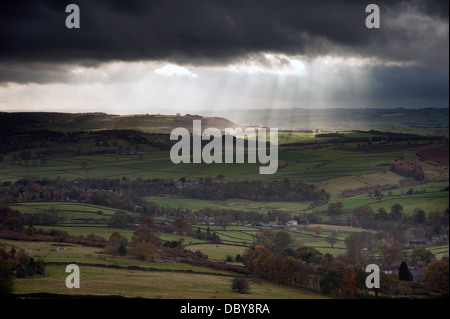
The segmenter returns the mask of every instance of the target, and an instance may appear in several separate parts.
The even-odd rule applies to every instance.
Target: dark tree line
[[[173,179],[152,179],[148,180],[140,178],[134,180],[124,177],[120,179],[113,179],[105,178],[101,179],[81,178],[70,181],[59,178],[51,180],[47,178],[39,179],[21,179],[15,182],[5,182],[0,185],[0,203],[26,202],[33,201],[75,201],[94,204],[132,211],[147,211],[148,206],[143,197],[163,195],[182,195],[193,198],[215,200],[233,198],[260,201],[320,201],[327,200],[330,196],[322,189],[318,190],[314,186],[299,182],[293,182],[289,180],[264,182],[258,181],[235,181],[219,182],[210,178],[197,180],[193,182],[185,183],[183,187],[179,188]]]
[[[218,183],[211,179],[207,179],[202,183],[183,188],[183,194],[189,197],[201,199],[222,200],[232,198],[253,200],[256,201],[306,201],[327,200],[330,196],[322,189],[318,190],[314,186],[300,182],[295,182],[288,179],[281,181],[271,181],[267,182],[253,181],[231,181]]]
[[[24,226],[45,225],[54,225],[57,221],[57,217],[53,214],[42,213],[34,214],[22,214],[20,211],[11,209],[11,208],[3,205],[0,209],[0,230],[6,230],[19,231],[19,232],[24,230]]]

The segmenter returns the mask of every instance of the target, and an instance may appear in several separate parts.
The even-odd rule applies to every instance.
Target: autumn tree
[[[267,248],[272,250],[276,250],[280,251],[285,249],[294,242],[291,235],[287,232],[281,231],[276,232],[271,229],[268,229],[261,232],[255,236],[255,242],[263,245]]]
[[[150,243],[146,242],[140,242],[136,244],[135,249],[135,257],[141,260],[148,261],[152,262],[157,260],[158,256],[158,254],[155,246]]]
[[[418,249],[414,249],[410,257],[410,262],[414,265],[422,264],[427,265],[432,262],[436,255],[429,250],[424,248],[416,248]]]
[[[215,219],[215,224],[222,227],[224,231],[225,229],[226,231],[226,227],[227,227],[232,223],[232,219],[230,215],[226,214],[219,214]]]
[[[342,289],[343,279],[343,269],[341,268],[330,269],[324,276],[323,275],[320,281],[320,289],[323,293],[330,294],[339,295]]]
[[[375,213],[372,207],[367,205],[360,208],[360,210],[359,217],[365,219],[373,219],[375,215]]]
[[[21,211],[11,209],[9,206],[1,206],[0,209],[0,224],[4,223],[4,222],[10,218],[19,218],[22,214],[19,212]]]
[[[330,203],[328,207],[328,213],[331,215],[338,215],[342,213],[343,209],[344,206],[342,202],[338,202],[334,203]]]
[[[1,226],[0,224],[0,229],[11,230],[11,231],[22,232],[24,228],[21,219],[17,217],[10,217],[12,218],[8,218]]]
[[[189,234],[191,231],[191,227],[187,221],[183,218],[178,218],[173,222],[173,226],[172,226],[175,232],[181,233],[185,233]]]
[[[407,295],[411,293],[412,287],[412,282],[410,281],[403,281],[399,280],[397,284],[398,293],[403,294],[405,298]]]
[[[262,278],[272,280],[276,280],[280,282],[291,284],[295,283],[299,275],[300,265],[299,261],[292,257],[276,251],[272,251],[263,245],[259,244],[250,247],[246,252],[244,256],[244,265],[246,265],[250,272],[257,274]]]
[[[254,239],[257,244],[260,244],[264,246],[265,247],[269,248],[273,247],[274,243],[273,245],[275,234],[275,232],[271,229],[266,229],[268,230],[261,231],[255,235]]]
[[[449,296],[449,263],[442,261],[436,261],[428,266],[426,273],[422,280],[425,284],[428,289],[435,292],[440,293],[442,296],[447,297]]]
[[[110,243],[105,248],[105,252],[111,254],[115,255],[118,254],[123,256],[126,255],[128,242],[128,239],[120,234],[119,232],[115,231],[111,234],[111,235],[109,239]]]
[[[103,241],[105,240],[101,237],[94,234],[96,233],[91,233],[87,235],[86,234],[85,241],[88,246],[95,246],[99,247],[103,246]]]
[[[121,211],[117,211],[108,221],[108,226],[114,228],[126,228],[126,227],[128,223],[128,217],[126,213]]]
[[[148,243],[152,244],[156,246],[160,246],[163,242],[155,235],[153,233],[150,229],[144,227],[140,227],[142,228],[139,228],[133,233],[132,238],[132,242],[133,244],[142,243]]]
[[[20,211],[11,209],[9,206],[4,206],[0,207],[0,230],[9,230],[21,232],[23,231],[22,215]]]
[[[263,245],[261,244],[256,244],[247,249],[244,255],[244,265],[248,268],[250,272],[259,273],[260,273],[261,266],[262,260],[270,257],[272,253]]]
[[[277,231],[274,238],[274,245],[276,249],[281,251],[285,249],[294,242],[294,241],[291,235],[287,232],[281,231]]]
[[[298,271],[299,271],[299,261],[294,258],[290,256],[285,256],[283,264],[280,270],[280,279],[279,277],[280,282],[287,284],[290,284],[295,283]]]
[[[373,193],[374,197],[378,200],[380,200],[384,197],[381,191],[382,190],[376,189],[374,191],[374,195]]]
[[[383,250],[383,256],[385,264],[391,265],[396,264],[402,260],[403,256],[403,251],[401,247],[397,245],[392,245],[385,247]]]
[[[347,250],[346,254],[351,264],[363,264],[364,258],[362,252],[366,245],[366,241],[368,237],[368,233],[364,232],[358,233],[353,233],[346,238],[344,242]]]
[[[432,211],[428,213],[427,224],[431,225],[433,227],[437,227],[443,225],[447,225],[448,227],[448,208],[445,212],[447,213],[446,215],[438,211]]]
[[[24,277],[38,275],[45,275],[45,267],[44,262],[40,259],[36,260],[32,257],[28,256],[24,250],[17,250],[13,247],[7,252],[4,248],[0,246],[0,264],[2,269],[0,272],[0,285],[0,289],[7,289],[9,284],[9,276],[4,272],[14,273],[15,276],[23,278]]]
[[[309,263],[318,264],[322,261],[323,254],[315,248],[314,247],[306,246],[300,246],[302,247],[298,247],[295,251],[295,256],[303,261]]]
[[[322,230],[320,226],[317,226],[313,228],[310,230],[318,236],[320,236],[322,234]]]
[[[349,265],[344,269],[343,276],[342,287],[345,297],[350,298],[354,297],[356,294],[357,286],[356,275],[353,266]]]
[[[378,293],[381,295],[389,297],[393,295],[396,291],[398,286],[398,279],[396,275],[392,274],[387,274],[383,272],[380,272],[380,288],[376,289],[377,295]]]

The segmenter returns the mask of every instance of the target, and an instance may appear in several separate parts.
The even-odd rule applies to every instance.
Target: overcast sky
[[[188,113],[215,110],[265,108],[390,107],[449,107],[449,0],[365,1],[327,0],[315,1],[245,0],[201,1],[197,0],[123,1],[87,0],[10,1],[2,1],[0,14],[0,111],[24,111],[103,112],[119,114],[144,113]],[[381,29],[368,29],[365,25],[367,14],[364,9],[371,2],[380,6]],[[66,16],[65,7],[74,2],[80,7],[80,29],[68,29],[65,25]]]

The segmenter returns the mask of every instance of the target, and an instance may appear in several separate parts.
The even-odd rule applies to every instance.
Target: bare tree
[[[325,239],[330,243],[332,249],[334,247],[334,243],[335,245],[338,241],[338,235],[337,231],[332,231],[330,235]]]

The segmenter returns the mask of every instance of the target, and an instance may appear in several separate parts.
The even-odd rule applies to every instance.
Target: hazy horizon
[[[163,108],[152,113],[148,112],[142,113],[113,113],[93,110],[84,112],[76,111],[62,111],[57,109],[55,110],[35,110],[21,109],[9,111],[0,110],[0,113],[56,113],[79,114],[90,114],[103,113],[112,116],[130,116],[161,115],[176,116],[178,113],[181,117],[187,114],[209,117],[214,116],[220,117],[221,115],[239,111],[246,111],[250,112],[257,111],[283,111],[302,110],[309,111],[342,110],[363,110],[367,111],[374,110],[384,110],[388,111],[403,110],[415,110],[438,109],[449,109],[448,105],[441,107],[369,107],[341,107],[307,108],[296,107],[286,108],[280,108],[276,109],[270,108],[252,109],[244,110],[237,108],[232,108],[220,111],[202,110],[197,110],[194,112],[186,112],[184,113],[177,110],[169,110]]]

